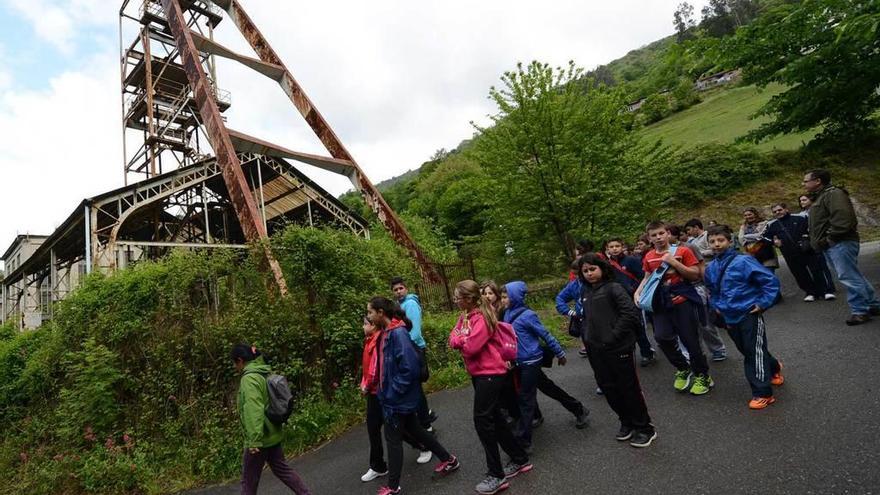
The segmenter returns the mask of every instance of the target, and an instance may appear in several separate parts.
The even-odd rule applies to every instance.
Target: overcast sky
[[[416,167],[441,148],[451,149],[474,133],[469,121],[483,122],[494,110],[486,96],[503,71],[534,59],[560,65],[572,60],[588,70],[673,32],[672,14],[679,0],[554,1],[546,3],[505,0],[484,0],[479,2],[380,0],[369,2],[326,0],[318,2],[241,0],[245,8],[370,178],[376,183]],[[123,166],[120,119],[118,0],[0,0],[0,235],[0,254],[18,233],[49,234],[86,198],[123,185]],[[294,149],[320,154],[327,154],[276,84],[231,62],[218,62],[218,86],[233,93],[227,126]],[[220,24],[215,39],[240,52],[253,55],[229,20]],[[303,166],[307,173],[335,195],[350,189],[347,179]],[[693,2],[698,13],[706,0]]]

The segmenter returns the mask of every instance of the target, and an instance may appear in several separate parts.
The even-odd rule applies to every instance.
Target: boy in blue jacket
[[[520,280],[505,285],[502,295],[502,300],[506,308],[503,321],[511,323],[517,335],[517,356],[516,361],[519,380],[519,391],[518,396],[521,413],[519,428],[519,438],[526,450],[531,448],[531,439],[532,421],[537,403],[536,398],[538,388],[546,395],[558,401],[576,417],[576,428],[585,428],[588,424],[589,411],[576,399],[571,396],[546,376],[541,367],[544,351],[539,343],[543,340],[556,357],[560,365],[565,365],[566,361],[564,350],[556,339],[546,330],[535,312],[526,306],[524,300],[527,290],[526,284]]]
[[[732,231],[727,225],[716,225],[708,228],[708,242],[717,256],[705,269],[705,282],[711,293],[711,305],[726,325],[730,336],[737,348],[744,355],[744,371],[752,390],[752,399],[749,403],[749,408],[755,410],[763,409],[775,402],[772,385],[782,385],[784,381],[781,371],[782,365],[768,350],[765,324],[763,314],[777,299],[780,289],[779,281],[776,276],[753,257],[737,254],[732,245]]]

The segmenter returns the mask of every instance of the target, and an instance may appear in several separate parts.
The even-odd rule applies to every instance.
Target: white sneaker
[[[807,295],[803,300],[806,302],[811,302],[815,301],[815,297],[812,295]]]
[[[381,472],[374,471],[371,467],[365,474],[361,476],[362,482],[368,482],[380,477],[388,475],[387,469],[385,472]]]
[[[433,455],[431,451],[420,451],[420,453],[418,457],[416,462],[419,464],[423,464],[427,463],[431,461]]]
[[[835,300],[836,299],[836,295],[832,293],[829,293],[824,295],[824,299],[827,301]]]

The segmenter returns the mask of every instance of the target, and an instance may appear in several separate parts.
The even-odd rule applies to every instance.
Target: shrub
[[[289,227],[271,240],[290,287],[290,297],[281,299],[268,290],[272,282],[259,267],[260,255],[234,251],[176,252],[157,262],[145,262],[109,276],[93,275],[57,307],[55,320],[31,333],[6,332],[0,340],[0,418],[5,426],[0,441],[0,472],[9,473],[0,493],[168,493],[235,476],[240,469],[241,437],[235,406],[237,379],[227,356],[232,343],[251,342],[265,350],[274,368],[288,377],[295,391],[296,410],[284,432],[288,453],[300,452],[328,439],[362,418],[364,403],[356,388],[363,340],[361,323],[366,301],[373,295],[389,293],[388,280],[397,274],[415,280],[416,272],[410,258],[385,236],[367,240],[336,230]],[[455,320],[448,316],[427,315],[425,329],[434,376],[432,387],[462,384],[460,357],[446,349],[446,336]]]

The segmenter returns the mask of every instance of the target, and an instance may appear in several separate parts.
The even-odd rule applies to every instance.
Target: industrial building
[[[430,279],[431,267],[396,216],[236,1],[150,0],[138,2],[124,0],[120,9],[120,58],[124,153],[124,186],[83,200],[54,232],[46,236],[18,235],[3,255],[6,271],[2,284],[0,320],[16,319],[21,328],[33,328],[52,317],[52,304],[66,296],[91,271],[111,272],[142,260],[160,257],[172,249],[246,248],[249,242],[261,240],[289,223],[334,225],[368,237],[368,223],[305,175],[295,164],[304,163],[347,176],[394,238],[411,252]],[[232,104],[232,95],[214,85],[217,55],[236,61],[277,82],[332,156],[321,156],[295,151],[228,128],[223,114]],[[213,30],[225,18],[232,18],[259,58],[238,54],[214,41]],[[264,252],[282,295],[287,288],[268,246]]]

